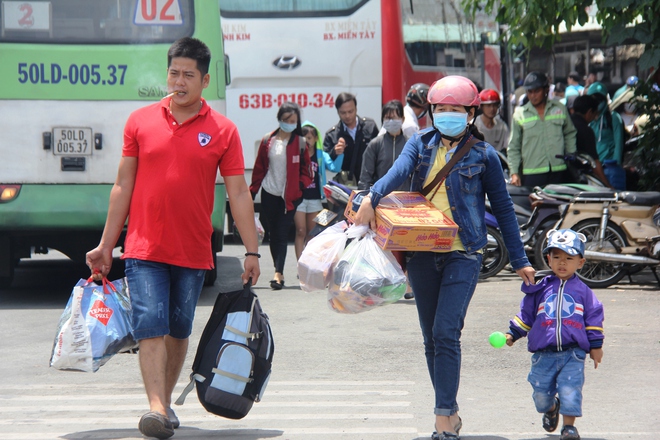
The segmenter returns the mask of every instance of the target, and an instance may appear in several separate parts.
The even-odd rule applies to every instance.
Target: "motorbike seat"
[[[651,191],[645,192],[634,192],[627,191],[619,193],[620,199],[627,203],[631,205],[644,206],[649,206],[656,205],[660,204],[660,192]]]

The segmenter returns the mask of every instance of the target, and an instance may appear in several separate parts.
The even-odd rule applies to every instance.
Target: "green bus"
[[[2,134],[0,138],[0,287],[11,285],[16,265],[23,259],[54,248],[75,260],[84,261],[85,253],[97,245],[105,223],[110,190],[115,180],[122,149],[124,123],[132,111],[166,96],[166,52],[173,41],[185,36],[192,36],[205,42],[211,50],[214,62],[210,70],[212,81],[203,96],[212,107],[225,115],[225,85],[226,75],[218,1],[195,0],[0,0],[0,114],[2,118]],[[215,197],[213,251],[221,251],[224,228],[226,191],[219,177]],[[215,271],[208,271],[207,284],[215,280]]]

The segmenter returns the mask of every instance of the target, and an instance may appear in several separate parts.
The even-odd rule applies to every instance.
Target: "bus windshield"
[[[122,0],[83,0],[17,1],[1,0],[0,5],[0,42],[56,44],[140,44],[169,43],[179,38],[192,35],[194,31],[194,13],[192,0],[154,0],[150,1]]]

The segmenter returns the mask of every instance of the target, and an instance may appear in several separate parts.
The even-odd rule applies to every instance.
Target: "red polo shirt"
[[[211,216],[213,208],[216,176],[219,168],[221,176],[244,175],[244,163],[241,141],[236,126],[228,119],[214,110],[202,98],[202,107],[198,115],[179,125],[172,116],[168,106],[170,100],[166,99],[134,111],[127,121],[124,132],[123,156],[138,158],[137,173],[129,211],[128,228],[123,258],[136,258],[190,268],[207,269],[213,268],[210,239],[212,232]]]

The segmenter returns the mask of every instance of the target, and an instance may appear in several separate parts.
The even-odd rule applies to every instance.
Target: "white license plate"
[[[93,148],[92,129],[80,127],[53,127],[53,140],[52,149],[54,155],[61,155],[78,156],[91,155]]]

